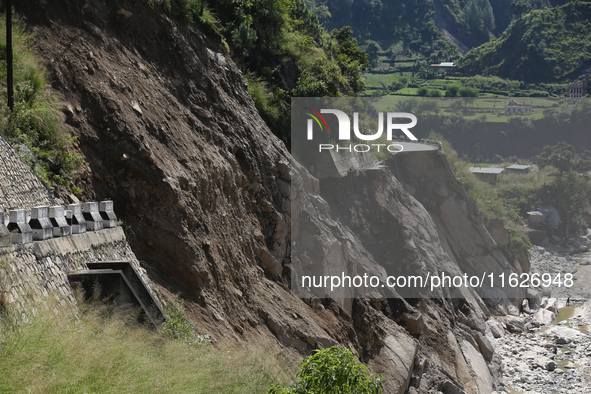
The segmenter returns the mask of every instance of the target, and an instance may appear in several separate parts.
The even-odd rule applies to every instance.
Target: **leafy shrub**
[[[421,87],[417,89],[417,95],[422,96],[426,96],[428,92],[428,89],[425,87]]]
[[[299,379],[291,389],[275,385],[269,389],[268,394],[338,394],[342,393],[353,394],[380,394],[383,390],[381,382],[382,378],[369,373],[368,368],[359,362],[348,349],[338,346],[322,350],[317,350],[312,354],[304,359],[300,365],[300,370],[297,375]]]
[[[194,328],[185,316],[184,306],[176,296],[165,309],[166,320],[162,325],[163,332],[173,339],[181,339],[190,344],[211,344],[211,337],[207,334],[197,334]]]
[[[339,67],[333,63],[328,63],[323,59],[317,59],[312,64],[305,66],[297,82],[297,87],[292,91],[293,96],[300,97],[309,97],[340,96],[340,87],[343,80]]]
[[[458,92],[461,97],[477,97],[479,94],[478,89],[470,87],[463,87],[459,88]]]
[[[529,260],[528,250],[532,247],[532,245],[528,237],[526,236],[521,227],[517,226],[514,227],[509,225],[505,225],[505,229],[507,233],[509,240],[509,249],[517,259],[522,260]]]
[[[456,97],[458,93],[459,89],[459,86],[455,85],[451,85],[447,87],[445,95],[448,97]]]

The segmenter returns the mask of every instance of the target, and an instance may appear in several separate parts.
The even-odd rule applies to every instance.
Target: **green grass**
[[[509,122],[512,118],[517,117],[525,119],[536,120],[544,117],[544,110],[563,105],[560,99],[546,98],[536,98],[532,97],[524,98],[515,98],[516,101],[523,102],[527,105],[531,106],[534,111],[530,114],[517,115],[513,114],[505,114],[504,109],[506,105],[512,98],[504,97],[484,97],[470,98],[466,100],[460,97],[450,98],[436,98],[416,97],[416,88],[406,88],[399,92],[405,96],[392,95],[384,96],[374,103],[374,107],[379,111],[392,111],[403,103],[412,100],[408,96],[413,96],[419,106],[421,102],[426,102],[430,100],[436,100],[437,107],[441,115],[452,115],[457,114],[467,119],[482,119],[488,122]],[[454,108],[454,102],[461,103],[460,108]]]
[[[122,314],[113,313],[106,307],[94,308],[87,309],[78,319],[66,313],[53,316],[49,313],[40,313],[28,323],[10,324],[5,315],[0,321],[0,392],[7,393],[240,393],[248,394],[266,392],[273,383],[289,385],[295,373],[295,368],[291,363],[282,358],[278,349],[262,344],[253,343],[246,346],[219,344],[215,346],[192,345],[183,340],[174,340],[164,334],[128,321]]]
[[[395,72],[397,73],[383,74],[379,74],[367,73],[363,74],[363,76],[366,87],[371,88],[382,88],[382,84],[388,86],[397,81],[401,78],[405,78],[410,80],[412,76],[412,72],[401,72],[403,73]]]
[[[395,92],[396,95],[407,96],[417,96],[417,88],[402,88],[404,89],[400,89]]]
[[[429,89],[439,89],[444,91],[455,85],[459,88],[466,87],[477,89],[480,97],[496,97],[509,99],[513,97],[529,98],[557,97],[568,92],[568,84],[550,83],[528,83],[491,76],[482,76],[478,75],[467,77],[446,76],[445,78],[429,78],[425,79],[416,72],[403,72],[393,69],[386,72],[382,70],[370,70],[363,75],[367,90],[382,90],[383,94],[408,95],[415,95],[415,90],[408,90],[404,88],[412,88],[425,87]]]
[[[83,165],[84,158],[69,151],[68,147],[74,138],[65,132],[59,120],[59,115],[61,106],[59,94],[50,88],[45,76],[45,70],[31,48],[33,37],[23,32],[17,25],[13,29],[14,79],[14,111],[10,111],[7,106],[7,93],[0,95],[0,133],[13,146],[26,146],[33,154],[21,154],[38,176],[51,186],[56,184],[75,190],[71,182],[76,176],[75,171]],[[5,17],[0,19],[0,80],[5,85],[7,77],[7,51],[5,37]]]

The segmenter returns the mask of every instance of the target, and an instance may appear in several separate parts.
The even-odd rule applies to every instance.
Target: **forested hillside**
[[[370,53],[377,50],[390,53],[394,56],[411,52],[433,60],[451,59],[459,55],[460,49],[465,50],[487,41],[495,26],[495,14],[489,0],[417,0],[413,1],[391,0],[372,1],[366,0],[341,1],[337,0],[307,0],[309,7],[316,12],[329,30],[346,25],[352,26],[355,35]]]
[[[460,62],[462,72],[492,75],[529,82],[546,82],[572,80],[579,76],[591,63],[591,3],[576,1],[559,7],[534,10],[513,21],[501,36],[471,51]]]
[[[232,58],[242,71],[247,82],[249,91],[260,113],[271,129],[287,143],[289,139],[289,97],[355,95],[364,89],[361,74],[369,65],[366,54],[359,49],[350,29],[334,29],[330,35],[319,23],[318,17],[307,8],[303,0],[288,0],[284,1],[262,0],[237,1],[233,0],[206,1],[202,0],[187,0],[169,1],[163,3],[173,15],[184,14],[186,21],[208,25],[212,31],[221,35]]]

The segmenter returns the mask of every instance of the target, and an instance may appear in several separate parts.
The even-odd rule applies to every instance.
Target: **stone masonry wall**
[[[68,272],[87,268],[86,263],[94,261],[113,261],[124,260],[130,262],[158,304],[160,302],[154,291],[150,281],[127,242],[125,235],[121,226],[60,238],[56,238],[24,244],[12,244],[9,239],[0,239],[0,306],[7,306],[17,313],[26,313],[33,307],[46,300],[51,295],[57,296],[59,305],[68,307],[77,304],[67,278]],[[4,139],[0,136],[0,213],[3,209],[7,219],[9,209],[25,209],[29,211],[33,207],[39,206],[56,205],[49,189],[36,175],[21,157]]]
[[[0,301],[17,313],[25,313],[35,305],[39,305],[51,295],[56,295],[60,306],[75,306],[76,302],[66,274],[71,271],[87,269],[86,263],[94,261],[130,261],[157,303],[159,302],[144,269],[140,267],[139,262],[128,244],[122,228],[117,227],[98,231],[72,235],[68,237],[58,238],[18,245],[12,245],[4,239],[3,245],[9,245],[0,248]]]
[[[0,208],[6,212],[11,209],[29,209],[32,207],[43,205],[55,205],[54,200],[47,186],[41,181],[20,156],[4,139],[0,137]]]

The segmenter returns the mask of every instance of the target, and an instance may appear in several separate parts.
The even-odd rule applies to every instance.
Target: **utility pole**
[[[13,59],[12,36],[12,0],[6,0],[6,38],[7,60],[7,89],[8,107],[12,113],[14,106],[13,74]]]

